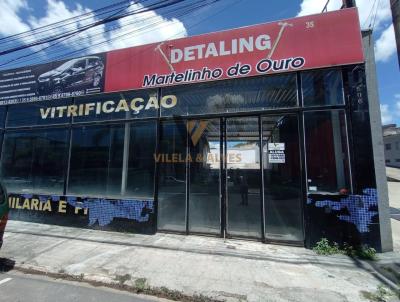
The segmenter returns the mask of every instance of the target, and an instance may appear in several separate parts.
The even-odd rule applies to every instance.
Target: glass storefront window
[[[156,122],[150,121],[111,125],[74,127],[72,131],[72,139],[68,193],[80,195],[139,198],[153,198],[154,184],[154,156],[156,141]]]
[[[235,79],[227,81],[220,81],[212,83],[205,83],[193,85],[185,85],[178,87],[171,87],[162,89],[162,95],[174,95],[177,99],[177,105],[171,108],[161,108],[161,116],[174,116],[198,114],[208,114],[238,112],[244,112],[276,108],[288,108],[297,106],[297,95],[296,76],[293,72],[292,74],[279,75],[241,79]]]
[[[154,196],[154,180],[155,164],[154,155],[156,148],[156,127],[157,123],[154,121],[148,121],[144,122],[127,123],[125,126],[125,137],[129,139],[129,143],[126,142],[129,147],[129,155],[127,155],[127,173],[122,176],[124,178],[126,174],[126,187],[121,190],[123,190],[122,195],[131,198],[148,198],[152,199]]]
[[[1,164],[1,177],[9,192],[16,193],[37,193],[62,194],[64,186],[64,174],[67,166],[68,138],[68,130],[64,128],[57,128],[53,129],[47,129],[5,132]]]
[[[96,196],[111,196],[120,195],[121,189],[122,165],[124,145],[124,129],[123,125],[114,125],[110,126],[85,126],[72,129],[72,138],[69,179],[68,188],[68,194]]]
[[[163,230],[182,231],[186,231],[186,182],[187,130],[185,121],[161,122],[160,133],[160,138],[159,153],[155,155],[159,165],[158,202],[158,229]]]
[[[7,106],[0,106],[0,128],[4,128],[5,127],[5,123],[7,108]]]
[[[74,106],[71,110],[73,111],[73,122],[84,122],[108,120],[145,118],[152,117],[157,117],[158,109],[160,105],[156,90],[139,90],[135,91],[131,91],[117,93],[101,94],[76,98],[74,100]]]
[[[187,127],[189,131],[189,149],[190,153],[189,162],[189,176],[190,180],[189,193],[189,232],[212,233],[217,234],[221,232],[220,205],[220,119],[211,119],[209,120],[192,120],[188,121]]]
[[[262,238],[261,217],[260,213],[261,207],[261,186],[260,143],[259,122],[258,117],[239,117],[226,119],[225,151],[226,167],[227,217],[227,231],[228,235]]]
[[[344,100],[343,85],[341,71],[338,69],[324,69],[326,70],[321,70],[302,72],[301,75],[302,84],[303,100],[304,106],[313,106],[336,105],[340,105],[344,104]]]
[[[350,185],[346,128],[345,114],[343,110],[334,110],[330,111],[314,111],[304,113],[306,153],[308,192],[324,192],[341,193],[350,192]]]
[[[299,140],[298,119],[296,115],[281,115],[277,116],[268,116],[262,117],[263,162],[264,182],[265,224],[265,234],[266,238],[272,240],[299,241],[304,240],[303,233],[302,200],[301,179],[300,147]]]
[[[61,100],[43,101],[35,102],[23,104],[9,105],[8,108],[8,112],[7,116],[6,127],[13,127],[32,126],[41,125],[62,124],[69,123],[70,119],[67,112],[68,106],[72,104],[72,99],[59,99]]]

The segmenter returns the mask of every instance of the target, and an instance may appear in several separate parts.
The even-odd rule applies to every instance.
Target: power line
[[[38,41],[31,43],[27,45],[20,46],[5,50],[0,51],[0,56],[3,55],[18,51],[35,46],[50,42],[70,36],[75,34],[80,33],[94,27],[112,22],[131,15],[138,14],[174,5],[184,1],[185,0],[174,0],[168,3],[162,4],[153,5],[156,7],[147,7],[140,11],[136,11],[123,14],[109,18],[98,21],[86,26],[77,29],[71,32],[46,39],[42,39]],[[168,0],[164,0],[159,3],[168,2]]]
[[[377,0],[374,0],[373,4],[371,8],[367,18],[366,18],[364,22],[363,26],[364,28],[366,24],[371,17],[373,13]],[[371,20],[369,27],[371,26],[371,22],[372,22]]]
[[[330,1],[331,0],[327,0],[327,1],[322,11],[322,13],[327,12],[327,8]]]
[[[73,36],[69,36],[63,39],[61,39],[52,44],[41,49],[35,52],[25,55],[19,57],[8,61],[4,63],[0,64],[1,67],[10,63],[18,60],[24,58],[34,55],[37,53],[42,52],[47,49],[63,42],[75,35],[71,35]],[[130,5],[132,5],[132,2],[130,2],[129,6],[120,10],[119,10],[114,14],[113,14],[105,19],[110,18],[122,12],[126,9],[129,8]]]
[[[81,17],[88,16],[91,18],[95,16],[98,16],[120,9],[118,8],[111,10],[108,9],[118,6],[121,6],[122,4],[126,4],[130,5],[131,0],[125,0],[99,9],[84,14],[69,18],[43,26],[30,30],[16,34],[0,38],[1,43],[9,42],[23,38],[24,36],[28,36],[34,34],[40,33],[53,30],[59,27],[63,27],[67,25],[76,23]],[[75,21],[64,24],[63,23],[67,21],[70,21],[73,20]],[[101,13],[96,13],[103,10],[105,11]],[[149,0],[143,0],[144,2]],[[42,29],[46,30],[38,31]],[[86,19],[81,19],[84,20]]]
[[[373,31],[374,30],[376,18],[377,16],[380,3],[380,0],[378,0],[375,14],[374,19],[373,17],[372,28],[370,24],[370,29],[371,27]]]
[[[137,9],[118,16],[115,16],[115,19],[111,19],[109,15],[106,19],[96,20],[96,21],[79,27],[68,30],[64,29],[65,25],[72,24],[78,24],[82,21],[78,18],[76,21],[68,23],[64,25],[52,27],[45,31],[54,31],[58,34],[43,37],[35,40],[35,30],[32,31],[31,34],[33,38],[32,41],[34,42],[27,43],[25,38],[21,38],[23,39],[21,48],[23,49],[27,47],[30,47],[42,44],[48,43],[59,38],[63,38],[64,36],[73,35],[76,33],[82,32],[91,28],[101,25],[104,20],[108,21],[104,23],[113,22],[120,18],[137,13],[142,13],[153,9],[157,9],[157,6],[171,0],[160,0],[157,2],[152,4],[145,7],[141,7]],[[63,27],[62,32],[56,29]],[[119,10],[121,8],[118,8],[111,11]],[[144,2],[149,0],[143,0]]]
[[[162,16],[172,15],[175,17],[182,17],[191,13],[194,11],[215,3],[221,0],[213,0],[215,1],[203,3],[205,1],[196,2],[183,6],[178,9],[174,8],[167,12]],[[116,39],[136,32],[139,34],[154,30],[155,27],[162,24],[164,20],[157,20],[154,22],[146,24],[142,27],[133,29],[133,31],[125,32],[122,34],[113,38]],[[0,66],[8,65],[11,63],[27,57],[35,55],[47,49],[63,42],[68,38],[71,36],[57,41],[51,45],[29,54],[25,55],[19,57],[0,64]],[[52,58],[53,61],[59,57],[65,57],[65,55],[68,55],[81,52],[94,46],[98,46],[107,43],[113,39],[105,39],[102,37],[97,40],[101,42],[92,44],[88,47],[70,52],[66,54],[62,54],[56,58]],[[92,35],[93,36],[101,35],[112,30],[122,28],[111,28],[104,31],[101,31],[96,34]],[[70,43],[69,46],[80,45],[79,43]],[[146,23],[150,18],[144,20],[141,22]],[[152,18],[157,19],[160,17],[156,15]],[[58,53],[60,52],[53,49],[53,53]],[[33,61],[32,60],[24,60],[24,62]],[[135,21],[127,24],[126,25],[135,23]],[[175,14],[181,10],[181,12],[177,15]],[[146,31],[142,30],[147,29]]]
[[[90,46],[86,47],[73,51],[54,57],[51,59],[52,61],[57,60],[64,58],[68,58],[77,54],[85,51],[93,47],[94,46],[98,46],[109,42],[112,39],[107,39],[107,40],[99,42],[100,43],[91,44]],[[126,32],[113,38],[114,39],[124,40],[128,38],[127,36],[132,34],[136,32],[138,30],[134,30],[132,31]],[[142,34],[146,32],[151,32],[155,28],[151,25],[149,25],[149,30],[148,30],[144,32],[140,32],[139,34]],[[212,2],[208,2],[211,4],[214,3],[221,1],[219,0],[213,0]],[[196,11],[196,9],[203,8],[199,7],[195,9],[192,9],[192,11]],[[157,23],[162,24],[163,22],[164,21],[160,21]],[[204,4],[203,7],[205,6],[210,5],[208,4]],[[126,38],[121,39],[119,38],[124,37]]]

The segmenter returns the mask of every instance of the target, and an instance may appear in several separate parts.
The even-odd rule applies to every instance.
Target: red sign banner
[[[353,8],[252,26],[162,42],[60,61],[0,71],[0,105],[22,103],[76,97],[92,94],[168,86],[200,82],[278,73],[359,63],[364,61],[360,28],[357,10]]]
[[[168,41],[107,52],[105,85],[104,92],[127,90],[175,85],[199,82],[277,73],[361,63],[364,61],[360,28],[357,10],[352,8],[315,15],[301,17],[280,21]]]

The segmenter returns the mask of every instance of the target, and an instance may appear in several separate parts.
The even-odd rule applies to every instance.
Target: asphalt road
[[[58,280],[53,279],[42,276],[28,275],[12,271],[7,273],[0,273],[0,302],[11,302],[70,302],[74,301],[95,302],[146,302],[167,301],[167,300],[131,294],[126,292],[100,287],[94,287],[83,283]]]

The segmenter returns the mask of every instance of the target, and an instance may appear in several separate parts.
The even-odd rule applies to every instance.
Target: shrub
[[[366,245],[362,245],[357,247],[354,247],[346,243],[341,247],[334,241],[332,245],[327,238],[322,238],[316,245],[313,249],[318,255],[327,255],[340,254],[344,254],[348,256],[365,260],[377,260],[376,251],[375,249]]]
[[[331,244],[330,244],[327,238],[322,238],[316,245],[313,249],[318,255],[326,255],[341,254],[342,252],[339,247],[339,246],[335,241],[332,246]]]

